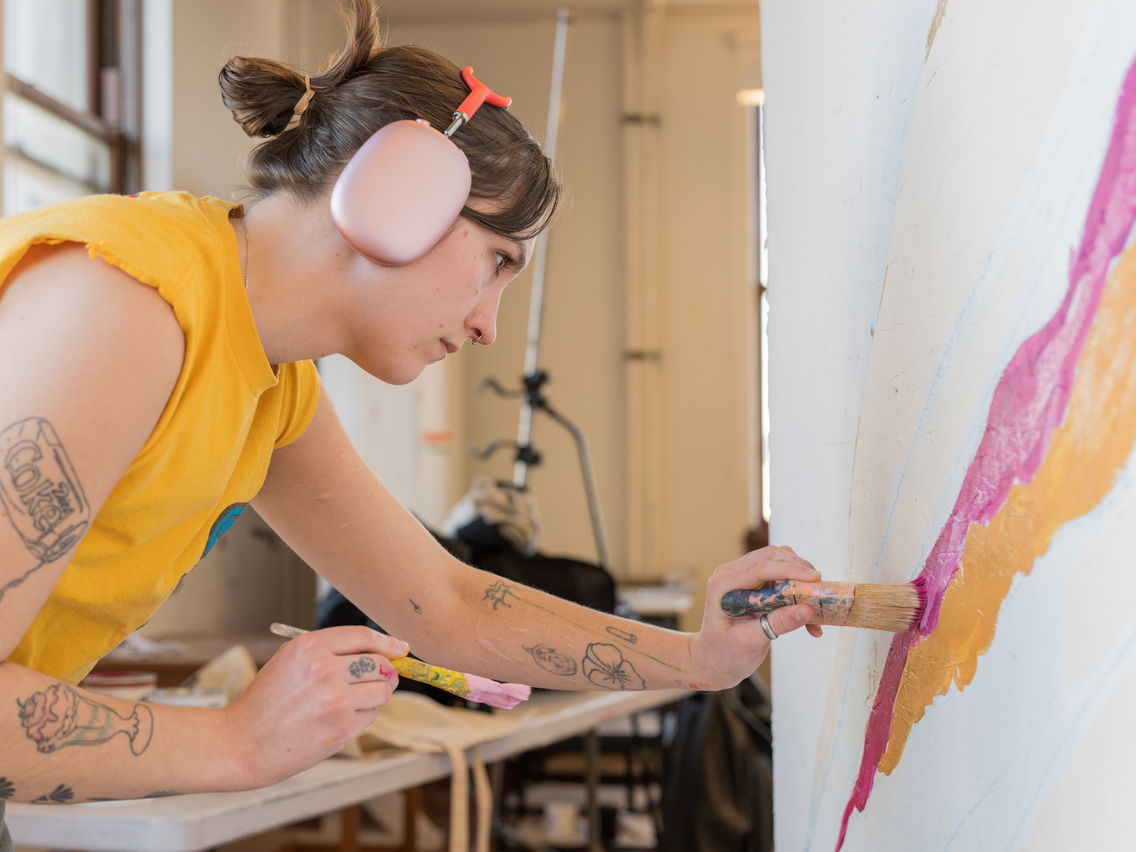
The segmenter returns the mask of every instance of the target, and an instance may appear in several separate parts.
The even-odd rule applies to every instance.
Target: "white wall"
[[[1057,310],[1074,283],[1069,261],[1085,234],[1111,221],[1121,237],[1088,253],[1115,294],[1087,328],[1087,347],[1115,322],[1116,305],[1133,304],[1136,275],[1114,257],[1131,244],[1136,151],[1110,177],[1103,165],[1125,73],[1136,57],[1134,9],[1124,2],[987,4],[976,0],[884,0],[854,5],[768,0],[763,5],[763,69],[766,92],[772,394],[773,535],[810,558],[832,579],[899,582],[963,566],[932,586],[936,615],[921,633],[898,637],[833,627],[820,642],[796,635],[778,640],[774,651],[776,844],[783,849],[833,849],[854,790],[859,790],[844,849],[1126,849],[1136,825],[1114,792],[1133,786],[1128,731],[1117,715],[1136,700],[1136,633],[1082,607],[1068,591],[1084,583],[1108,583],[1130,549],[1133,461],[1122,453],[1100,491],[1075,502],[1116,433],[1131,438],[1126,404],[1102,405],[1086,428],[1070,406],[1063,429],[1045,432],[1037,484],[1028,470],[982,521],[969,521],[968,501],[1002,492],[994,479],[966,479],[975,466],[1014,452],[1040,433],[1003,418],[1034,400],[1052,403],[1103,374],[1087,363],[1060,380],[1040,356],[1011,360],[1038,330],[1077,314]],[[1095,187],[1112,185],[1125,175],[1107,216],[1087,213]],[[1110,370],[1128,387],[1134,371],[1131,353],[1113,344]],[[889,774],[879,774],[870,741],[890,738]],[[944,553],[937,537],[965,519],[967,538]],[[1017,530],[1038,531],[1028,551]],[[992,405],[996,386],[1015,393]]]

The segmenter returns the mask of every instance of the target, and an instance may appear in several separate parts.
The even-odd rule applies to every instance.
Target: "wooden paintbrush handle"
[[[845,625],[855,594],[855,584],[828,582],[813,583],[791,580],[786,580],[769,587],[754,589],[739,589],[728,592],[722,597],[721,605],[724,612],[733,617],[739,617],[771,612],[781,607],[796,604],[808,604],[816,609],[817,615],[811,622],[816,624]]]

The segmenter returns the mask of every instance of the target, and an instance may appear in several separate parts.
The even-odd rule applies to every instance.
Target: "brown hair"
[[[327,191],[355,151],[379,128],[397,120],[422,118],[440,130],[448,126],[453,112],[469,92],[456,65],[431,50],[414,46],[382,46],[373,0],[353,0],[345,16],[349,35],[345,48],[322,73],[310,79],[315,94],[295,127],[284,132],[306,87],[303,73],[279,61],[234,56],[218,73],[223,102],[249,136],[270,137],[251,152],[247,177],[255,198],[284,190],[300,200],[311,200]],[[486,105],[479,110],[474,119],[451,137],[468,158],[472,175],[470,198],[491,201],[488,213],[464,207],[462,215],[494,232],[509,237],[528,238],[547,228],[559,201],[561,186],[552,164],[520,120],[506,110]]]

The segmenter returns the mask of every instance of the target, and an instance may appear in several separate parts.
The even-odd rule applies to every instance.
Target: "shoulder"
[[[137,280],[154,285],[198,264],[222,256],[225,239],[231,239],[230,212],[239,205],[209,197],[198,197],[182,192],[145,192],[134,196],[98,195],[84,197],[9,217],[0,222],[0,279],[4,279],[30,245],[70,242],[84,243],[91,253],[122,269]]]
[[[165,349],[182,350],[182,336],[171,307],[153,287],[146,286],[122,269],[95,256],[84,245],[69,242],[57,244],[38,244],[30,246],[11,270],[0,292],[0,326],[17,323],[30,332],[66,329],[86,346],[125,346],[132,340],[144,340]]]

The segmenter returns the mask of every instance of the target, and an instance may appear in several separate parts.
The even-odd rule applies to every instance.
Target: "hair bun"
[[[307,78],[290,66],[274,60],[258,58],[234,57],[224,64],[218,76],[223,102],[232,113],[235,120],[249,137],[272,137],[284,131],[292,118],[296,104],[308,91]]]

